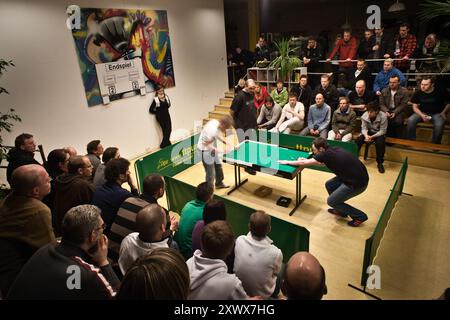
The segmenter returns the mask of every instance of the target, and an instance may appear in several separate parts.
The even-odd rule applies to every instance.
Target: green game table
[[[249,140],[245,140],[239,144],[239,148],[233,150],[223,155],[223,162],[234,165],[235,185],[227,194],[229,195],[249,180],[241,181],[240,167],[242,167],[292,180],[296,177],[296,200],[294,208],[288,215],[292,215],[305,199],[306,195],[301,198],[301,173],[304,168],[299,166],[295,166],[279,164],[277,160],[296,160],[299,158],[309,158],[313,155],[311,153],[280,147],[276,145]]]

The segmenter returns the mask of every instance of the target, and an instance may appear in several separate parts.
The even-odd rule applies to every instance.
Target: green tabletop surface
[[[285,148],[275,145],[253,141],[246,140],[239,145],[239,149],[235,149],[223,155],[223,158],[226,163],[234,163],[250,167],[254,165],[264,168],[268,168],[290,173],[294,172],[299,168],[295,166],[279,164],[277,160],[296,160],[299,158],[308,158],[311,153]]]

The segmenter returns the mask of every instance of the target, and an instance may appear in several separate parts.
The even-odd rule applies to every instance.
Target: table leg
[[[249,180],[247,179],[246,179],[243,181],[241,181],[240,168],[241,167],[235,164],[234,165],[235,181],[235,185],[228,193],[227,191],[227,195],[229,195],[236,190],[241,186]]]
[[[301,198],[301,170],[298,175],[296,177],[296,198],[295,207],[293,208],[289,214],[291,217],[296,210],[302,203],[305,200],[306,196],[306,195]]]

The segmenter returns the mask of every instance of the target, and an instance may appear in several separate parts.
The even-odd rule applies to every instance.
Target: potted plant
[[[280,41],[274,41],[275,45],[279,54],[279,56],[272,61],[270,65],[271,68],[279,69],[279,77],[285,81],[292,76],[292,71],[296,68],[302,66],[302,61],[295,55],[295,51],[299,48],[292,48],[288,39],[283,39]]]
[[[6,159],[7,148],[3,147],[3,142],[2,131],[11,132],[13,126],[13,122],[20,122],[21,118],[16,114],[14,109],[10,109],[6,112],[0,112],[0,165],[5,157]],[[13,61],[7,61],[3,59],[0,59],[0,78],[8,67],[14,66]],[[0,94],[10,94],[5,88],[0,86]]]
[[[16,114],[14,109],[10,109],[6,112],[0,112],[0,165],[6,156],[8,150],[3,146],[3,142],[2,131],[11,132],[13,126],[13,122],[20,122],[21,118]],[[7,61],[3,59],[0,59],[0,78],[8,67],[15,67],[11,60]],[[4,184],[0,183],[0,199],[3,199],[11,190]],[[10,94],[5,88],[0,86],[0,94]]]

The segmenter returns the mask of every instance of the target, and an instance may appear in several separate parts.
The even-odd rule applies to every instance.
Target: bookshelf
[[[269,91],[276,87],[276,82],[280,77],[278,69],[270,68],[259,68],[256,67],[247,69],[247,78],[255,80],[257,82],[259,82],[266,86]],[[294,69],[291,77],[283,82],[289,91],[293,85],[299,83],[300,76],[307,73],[307,67],[300,67]]]

